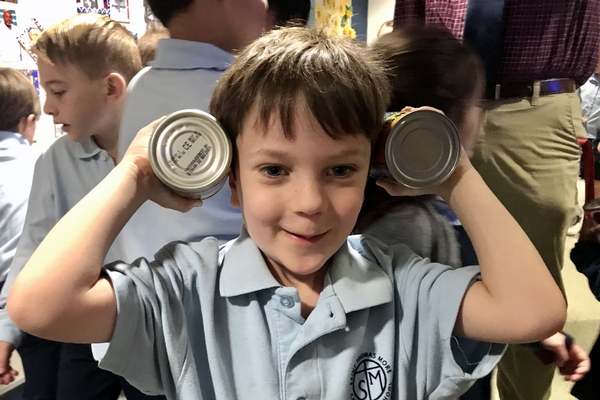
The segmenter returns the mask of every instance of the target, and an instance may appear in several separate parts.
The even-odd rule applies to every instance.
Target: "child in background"
[[[161,26],[155,26],[150,28],[138,39],[137,45],[140,55],[143,68],[144,67],[148,66],[149,62],[151,62],[155,57],[157,45],[159,40],[165,38],[169,38],[169,31],[165,27]]]
[[[147,200],[178,210],[188,210],[200,202],[177,197],[155,178],[148,159],[148,137],[156,123],[141,131],[116,169],[54,227],[13,284],[8,304],[10,315],[22,329],[57,340],[76,342],[111,341],[101,366],[122,375],[148,393],[166,393],[168,399],[344,398],[447,399],[465,391],[471,380],[487,374],[498,361],[504,347],[493,342],[521,343],[539,340],[563,327],[566,312],[564,298],[532,244],[464,156],[450,179],[432,190],[454,208],[473,241],[481,266],[456,269],[420,258],[404,246],[386,246],[367,236],[348,238],[360,211],[370,164],[372,144],[376,141],[390,95],[384,70],[371,50],[352,41],[313,29],[285,28],[272,31],[243,50],[215,88],[210,109],[231,137],[235,156],[230,177],[231,204],[241,208],[245,226],[239,238],[220,248],[215,237],[192,243],[174,242],[161,249],[151,262],[140,258],[132,265],[117,262],[103,268],[107,250],[134,212]],[[465,368],[454,335],[481,341]],[[379,182],[393,195],[403,190],[388,182]]]
[[[570,257],[579,272],[585,275],[588,279],[590,288],[595,297],[600,302],[600,225],[594,222],[593,218],[586,216],[583,221],[582,228],[580,233],[579,240],[571,251]],[[574,397],[580,400],[597,400],[600,387],[600,338],[597,338],[595,343],[590,353],[591,364],[591,368],[588,374],[580,381],[573,386],[571,393]]]
[[[58,221],[114,168],[117,151],[119,127],[125,101],[127,84],[141,68],[140,58],[134,40],[122,25],[106,17],[95,14],[81,14],[65,20],[47,29],[33,45],[32,50],[38,57],[40,83],[47,93],[43,111],[52,116],[55,124],[61,125],[66,135],[56,140],[40,158],[35,167],[32,189],[23,231],[2,297],[0,315],[0,340],[9,351],[1,353],[5,364],[15,346],[21,355],[26,377],[24,399],[81,399],[116,400],[123,387],[130,399],[145,398],[141,393],[113,374],[99,369],[98,364],[92,357],[90,346],[79,344],[62,344],[22,333],[11,321],[4,306],[11,284],[43,239]],[[106,253],[106,262],[121,259],[125,254],[118,238]],[[48,282],[52,282],[52,277],[44,277]]]
[[[420,106],[430,105],[444,112],[455,124],[459,130],[463,150],[470,157],[481,128],[483,113],[479,103],[485,86],[485,74],[483,66],[477,53],[461,43],[446,29],[433,26],[409,26],[383,36],[374,44],[374,49],[381,54],[388,66],[388,77],[392,85],[392,99],[388,111],[399,111],[409,105]],[[365,202],[357,223],[356,231],[374,236],[389,245],[402,243],[421,256],[456,267],[478,264],[472,243],[454,212],[443,200],[436,196],[392,197],[370,177],[365,194]],[[589,360],[583,350],[574,343],[567,352],[565,337],[561,332],[543,341],[541,348],[549,350],[558,356],[557,364],[567,379],[575,381],[581,378],[589,368]],[[460,399],[486,400],[491,398],[491,375],[477,381]],[[468,350],[469,342],[462,342],[463,349]]]
[[[31,147],[36,129],[36,123],[40,115],[40,107],[38,95],[32,83],[18,70],[11,68],[0,68],[0,289],[4,285],[23,227],[35,163],[40,153]]]

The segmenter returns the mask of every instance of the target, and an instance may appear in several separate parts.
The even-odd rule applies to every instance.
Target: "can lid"
[[[416,110],[402,117],[393,127],[387,139],[386,146],[386,163],[389,171],[396,181],[408,187],[415,188],[422,188],[435,186],[445,181],[455,170],[459,162],[461,148],[458,130],[451,120],[441,113],[430,110]]]
[[[211,188],[218,184],[229,173],[232,156],[232,148],[229,138],[219,123],[211,114],[198,110],[182,110],[171,114],[164,118],[156,128],[150,140],[150,158],[152,166],[157,176],[166,184],[181,192],[188,193],[198,193]]]

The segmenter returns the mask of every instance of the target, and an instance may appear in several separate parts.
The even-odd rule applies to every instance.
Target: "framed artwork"
[[[110,0],[109,7],[109,14],[111,18],[117,21],[124,22],[130,22],[130,15],[129,0]]]
[[[17,17],[16,10],[14,9],[10,9],[6,8],[4,9],[0,8],[0,12],[2,15],[3,24],[2,22],[2,28],[10,31],[14,30],[12,29],[17,26]]]
[[[110,7],[109,4],[109,0],[76,0],[77,10],[78,13],[97,13],[109,16],[109,11]]]

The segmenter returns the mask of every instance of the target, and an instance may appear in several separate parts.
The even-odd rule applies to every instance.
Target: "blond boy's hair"
[[[87,76],[91,80],[95,80],[110,72],[117,72],[129,82],[141,68],[141,60],[134,40],[130,33],[119,23],[105,16],[93,13],[78,14],[54,25],[42,33],[32,47],[32,52],[45,62],[54,65],[63,65],[70,64],[74,66]]]
[[[296,111],[305,105],[326,133],[333,138],[339,138],[345,135],[364,135],[374,143],[382,126],[384,114],[390,98],[389,84],[382,65],[375,52],[355,41],[337,36],[319,28],[303,28],[295,27],[275,30],[255,41],[242,51],[217,84],[211,100],[210,111],[224,127],[234,143],[251,111],[257,109],[260,123],[266,128],[273,117],[279,117],[286,137],[293,139],[295,134],[291,130]]]
[[[150,61],[154,60],[158,43],[160,39],[167,38],[170,36],[169,31],[165,27],[161,26],[157,26],[148,29],[139,39],[137,44],[141,59],[142,64],[144,67],[147,66]]]

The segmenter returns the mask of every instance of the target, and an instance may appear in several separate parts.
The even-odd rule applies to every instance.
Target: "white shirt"
[[[162,39],[158,44],[155,60],[135,77],[130,84],[127,104],[122,123],[119,146],[121,158],[139,130],[153,121],[167,114],[183,109],[197,109],[208,111],[209,102],[215,85],[222,73],[234,59],[232,55],[210,44],[172,39]],[[230,207],[230,190],[227,184],[216,195],[204,201],[203,206],[184,213],[166,209],[152,202],[147,202],[138,210],[122,232],[129,254],[151,258],[165,244],[175,240],[193,241],[208,236],[215,236],[223,243],[239,236],[242,220],[240,211]]]
[[[588,120],[585,126],[587,133],[587,137],[590,139],[597,139],[597,133],[600,128],[600,84],[598,75],[594,74],[589,78],[587,82],[578,89],[579,95],[581,100],[582,112],[582,116]]]
[[[32,183],[35,163],[40,154],[36,149],[32,148],[24,138],[17,133],[0,131],[0,283],[5,281],[16,250],[23,227],[27,210],[27,204]]]

